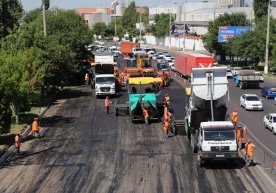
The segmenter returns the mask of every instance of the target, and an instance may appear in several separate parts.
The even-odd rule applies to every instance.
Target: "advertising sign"
[[[224,42],[228,42],[228,39],[235,37],[250,30],[250,27],[248,26],[219,26],[218,41],[218,42],[222,43]]]
[[[173,24],[171,27],[171,34],[174,35],[180,35],[184,34],[184,24]],[[189,29],[188,25],[185,25],[186,34],[188,33]]]

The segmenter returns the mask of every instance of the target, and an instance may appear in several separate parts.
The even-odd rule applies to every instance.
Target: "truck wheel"
[[[118,108],[115,108],[115,116],[118,116]]]
[[[197,153],[197,146],[196,141],[194,135],[191,135],[191,141],[190,142],[192,150],[194,153]]]
[[[201,167],[205,166],[204,165],[204,162],[200,155],[198,153],[197,158],[198,166]]]

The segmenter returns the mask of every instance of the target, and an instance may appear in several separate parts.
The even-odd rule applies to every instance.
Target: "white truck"
[[[188,104],[186,108],[186,114],[184,122],[180,120],[175,120],[173,124],[176,126],[181,124],[185,126],[185,132],[188,136],[193,151],[197,154],[197,158],[199,166],[203,166],[207,161],[213,161],[217,160],[224,161],[235,161],[238,157],[238,148],[234,126],[231,122],[226,120],[226,114],[227,110],[226,103],[226,99],[228,95],[228,81],[226,75],[227,67],[212,67],[210,68],[192,68],[190,95]]]
[[[135,47],[137,48],[133,48],[132,51],[132,52],[135,58],[138,54],[146,54],[146,51],[143,49],[139,47]]]
[[[118,93],[119,89],[119,84],[118,79],[114,74],[114,66],[117,64],[114,62],[114,58],[112,54],[108,53],[101,53],[103,54],[99,54],[95,55],[95,61],[94,65],[95,69],[95,78],[94,82],[95,94],[96,96],[105,95],[115,95]]]

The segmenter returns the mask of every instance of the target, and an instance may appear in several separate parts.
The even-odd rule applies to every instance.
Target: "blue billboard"
[[[218,41],[218,42],[222,43],[224,42],[228,42],[228,39],[235,37],[242,34],[243,33],[247,32],[251,29],[250,28],[249,26],[219,26]]]

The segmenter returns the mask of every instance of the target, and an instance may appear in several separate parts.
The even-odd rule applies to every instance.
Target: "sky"
[[[111,3],[115,1],[115,0],[51,0],[51,4],[50,2],[51,7],[56,7],[64,9],[73,9],[83,7],[81,8],[88,7],[110,7]],[[189,2],[200,2],[203,0],[135,0],[136,5],[139,6],[143,6],[154,7],[160,5],[166,5],[174,3],[182,3],[186,1]],[[41,3],[41,0],[21,0],[21,2],[25,11],[29,11],[36,8],[40,7]],[[123,2],[127,3],[127,0],[116,0],[118,1],[122,3]],[[209,0],[209,2],[214,2],[218,0],[216,0]],[[129,0],[130,3],[133,0]]]

